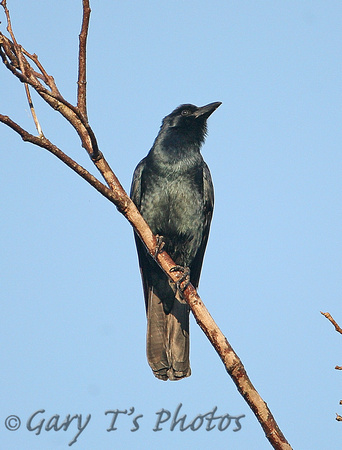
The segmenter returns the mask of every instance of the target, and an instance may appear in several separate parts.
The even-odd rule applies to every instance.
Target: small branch
[[[342,334],[342,330],[340,326],[338,324],[333,318],[329,312],[323,313],[321,310],[321,314],[327,318],[333,325],[338,333]],[[342,421],[342,417],[340,415],[336,414],[336,420],[338,421]],[[340,366],[335,366],[335,369],[338,370],[342,370],[342,367]],[[342,400],[338,403],[342,404]]]
[[[3,8],[6,16],[7,24],[7,30],[9,33],[15,45],[18,45],[15,39],[12,29],[10,16],[9,11],[7,7],[7,0],[2,0],[0,4]]]
[[[78,88],[77,105],[81,113],[86,121],[88,120],[87,117],[86,92],[86,45],[88,33],[89,26],[89,22],[91,10],[89,4],[89,0],[83,0],[83,17],[81,31],[79,37],[79,60],[78,83]]]
[[[0,55],[5,65],[21,82],[26,83],[33,87],[40,96],[54,109],[63,115],[75,129],[81,140],[83,148],[87,151],[93,162],[97,162],[103,158],[103,165],[108,173],[109,166],[99,150],[96,138],[94,133],[83,114],[80,112],[79,108],[72,105],[61,96],[54,81],[53,77],[48,75],[39,61],[37,55],[32,55],[18,45],[19,52],[17,57],[14,49],[15,45],[6,37],[0,33]],[[21,50],[34,62],[42,73],[41,77],[51,90],[48,90],[39,80],[37,74],[32,68],[21,52]]]
[[[41,126],[39,122],[36,114],[31,96],[29,89],[29,87],[26,83],[24,84],[27,98],[31,113],[32,116],[37,130],[40,137],[43,137],[43,134]]]
[[[17,58],[21,72],[24,74],[25,72],[24,58],[22,54],[22,49],[18,44],[15,38],[12,28],[10,16],[7,6],[6,0],[4,0],[0,3],[3,7],[6,16],[7,22],[7,29],[12,39],[13,43],[13,47],[15,55]],[[24,83],[25,90],[28,102],[32,117],[39,135],[39,136],[43,136],[42,129],[37,117],[34,107],[28,84]]]
[[[327,318],[334,326],[336,331],[342,334],[342,329],[333,318],[329,312],[323,313],[322,311],[321,314]]]
[[[31,54],[28,52],[22,47],[21,48],[22,52],[30,59],[31,59],[40,71],[40,73],[35,71],[34,70],[31,66],[27,63],[34,77],[35,78],[39,78],[43,80],[45,84],[49,87],[51,91],[51,95],[55,98],[63,98],[56,86],[54,79],[52,76],[48,75],[41,63],[40,63],[37,55],[35,54]]]
[[[84,179],[105,197],[114,204],[116,203],[116,198],[112,190],[106,186],[84,168],[67,155],[50,141],[43,136],[35,136],[26,131],[15,122],[7,116],[0,114],[0,121],[11,128],[13,130],[20,135],[23,141],[31,143],[47,150],[54,155]]]

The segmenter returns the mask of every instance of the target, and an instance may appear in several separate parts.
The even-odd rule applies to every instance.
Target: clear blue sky
[[[333,368],[342,364],[341,338],[319,311],[329,311],[342,326],[341,295],[342,261],[341,229],[342,155],[341,151],[342,7],[341,1],[161,1],[93,2],[88,51],[88,116],[104,154],[127,191],[135,165],[146,155],[158,131],[162,118],[181,103],[204,104],[215,101],[224,102],[209,120],[209,135],[202,152],[211,170],[215,188],[215,212],[199,292],[215,320],[241,358],[254,385],[268,405],[293,448],[303,450],[337,448],[341,445],[342,425],[335,421],[335,413],[342,413],[342,374]],[[7,450],[66,449],[78,430],[74,419],[67,431],[27,431],[27,420],[35,411],[46,410],[33,418],[32,427],[58,413],[61,424],[67,415],[82,414],[82,422],[91,413],[90,422],[71,448],[85,450],[123,448],[271,449],[259,424],[225,372],[222,363],[193,319],[191,325],[191,378],[175,383],[164,383],[154,378],[146,362],[144,301],[131,228],[112,205],[53,156],[24,142],[0,123],[1,179],[0,265],[1,281],[1,372],[0,445]],[[81,20],[81,0],[52,2],[7,0],[18,40],[29,52],[36,52],[68,101],[75,102],[78,34]],[[173,414],[180,403],[188,422],[218,406],[216,415],[245,416],[237,433],[232,424],[225,430],[170,430],[170,419],[160,431],[154,432],[158,412],[163,408]],[[35,106],[46,137],[97,175],[72,129],[34,95]],[[0,113],[7,114],[34,133],[22,86],[0,65]],[[116,431],[108,432],[112,416],[105,411],[136,408],[131,416],[119,415]],[[22,419],[18,431],[7,431],[3,421],[12,414]],[[134,416],[142,414],[137,432],[132,432]],[[5,16],[0,12],[1,30],[5,30]]]

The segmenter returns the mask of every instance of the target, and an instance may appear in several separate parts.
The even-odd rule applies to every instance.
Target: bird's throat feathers
[[[192,167],[196,167],[202,164],[203,160],[200,151],[200,145],[193,144],[181,145],[173,140],[169,142],[165,141],[153,146],[147,158],[148,158],[152,168],[154,165],[158,172],[163,167],[169,171],[172,166],[172,172],[176,171],[181,172],[186,171]]]
[[[200,151],[201,146],[205,138],[205,134],[200,136],[197,133],[197,139],[181,130],[172,129],[162,130],[159,133],[149,154],[149,158],[156,161],[163,162],[166,164],[175,164],[179,161],[188,161],[191,165],[191,161],[195,164],[200,162],[202,158]]]
[[[207,134],[207,126],[206,121],[198,120],[190,125],[190,126],[183,123],[172,125],[163,123],[159,133],[156,139],[156,143],[163,144],[167,147],[173,147],[182,148],[182,146],[185,151],[187,146],[193,145],[197,146],[199,151],[201,146],[204,142]]]

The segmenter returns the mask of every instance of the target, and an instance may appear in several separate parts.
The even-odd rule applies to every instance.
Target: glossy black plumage
[[[190,104],[181,105],[163,119],[162,126],[148,155],[139,163],[134,172],[131,190],[131,198],[155,234],[162,236],[165,244],[164,248],[176,264],[190,268],[190,281],[196,288],[198,285],[204,254],[207,243],[214,202],[214,192],[209,170],[200,153],[200,148],[205,139],[207,128],[207,118],[220,106],[221,102],[216,102],[200,108]],[[144,291],[148,324],[147,329],[147,358],[155,376],[163,380],[176,380],[190,375],[189,350],[189,308],[173,284],[146,251],[139,238],[135,236]]]

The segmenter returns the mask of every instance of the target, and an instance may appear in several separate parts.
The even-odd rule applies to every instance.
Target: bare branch
[[[321,314],[327,318],[334,326],[336,331],[342,334],[342,329],[333,318],[329,312],[323,313],[322,311]]]
[[[42,65],[39,61],[38,56],[35,54],[31,54],[28,52],[22,47],[21,48],[22,52],[30,59],[31,59],[40,71],[40,73],[35,71],[30,65],[30,69],[34,77],[37,78],[42,79],[46,85],[50,88],[51,92],[52,95],[56,98],[63,98],[58,90],[53,77],[47,74],[47,73]]]
[[[39,61],[37,55],[31,55],[20,46],[20,59],[23,63],[19,64],[19,59],[13,51],[14,44],[0,32],[0,55],[5,65],[21,82],[26,83],[33,87],[40,96],[54,109],[63,115],[75,129],[81,140],[83,148],[85,148],[92,160],[99,166],[103,167],[106,171],[100,173],[109,173],[111,170],[108,164],[99,150],[96,138],[90,126],[87,121],[77,108],[64,99],[59,92],[52,76],[48,75]],[[43,75],[37,77],[37,73],[33,70],[23,53],[25,53],[37,66]],[[38,78],[43,79],[45,83],[49,86],[50,90],[45,87]],[[102,159],[102,165],[97,163]]]
[[[26,83],[24,84],[25,88],[26,94],[28,101],[31,113],[32,116],[37,130],[40,137],[43,137],[43,132],[40,124],[37,117],[34,107],[31,95],[29,89],[29,87]]]
[[[34,136],[25,130],[7,116],[0,114],[0,122],[1,122],[8,126],[17,133],[18,133],[25,142],[29,142],[47,150],[54,155],[84,179],[111,202],[115,204],[116,200],[112,190],[106,186],[84,168],[67,155],[50,141],[43,136]]]
[[[79,109],[85,120],[87,120],[86,89],[86,45],[89,26],[89,22],[91,10],[89,4],[89,0],[83,0],[83,15],[82,26],[81,31],[79,37],[79,60],[78,83],[78,96],[77,105]]]
[[[329,312],[323,313],[321,310],[321,314],[327,318],[333,325],[338,333],[342,334],[342,329],[338,324],[333,318]],[[337,421],[342,421],[342,417],[340,415],[336,414],[337,417],[336,418]],[[335,366],[335,369],[338,370],[342,370],[342,367],[340,366]],[[341,399],[340,404],[342,404],[342,400]]]
[[[13,41],[13,49],[19,65],[21,72],[25,73],[24,60],[20,46],[18,45],[13,32],[11,22],[9,11],[7,7],[6,0],[3,0],[1,4],[4,9],[7,21],[7,29]],[[42,129],[37,117],[34,107],[28,84],[24,83],[25,90],[29,106],[36,128],[38,132],[39,136],[43,136]]]

